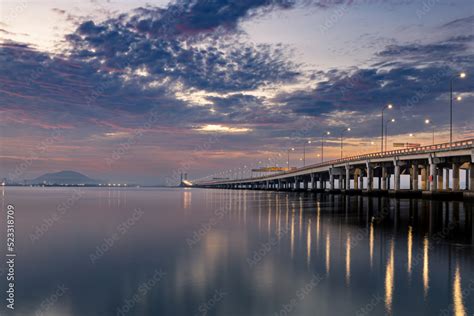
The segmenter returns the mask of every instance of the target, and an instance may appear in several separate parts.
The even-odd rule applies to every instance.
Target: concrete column
[[[324,183],[323,176],[321,173],[319,176],[319,189],[324,189]]]
[[[305,178],[303,181],[303,187],[306,192],[308,189],[308,180]]]
[[[334,188],[334,176],[332,167],[329,171],[329,182],[330,190],[333,190]]]
[[[381,178],[382,190],[387,190],[387,167],[384,165],[383,164],[381,171]]]
[[[471,162],[470,164],[470,168],[465,171],[468,172],[469,172],[469,182],[468,187],[470,191],[474,191],[474,162]]]
[[[428,170],[426,165],[425,164],[421,170],[421,189],[425,191],[428,189],[427,186],[427,176]]]
[[[367,167],[367,190],[369,191],[373,190],[373,166],[368,162],[366,163]]]
[[[430,164],[430,168],[429,185],[429,190],[432,191],[436,191],[437,189],[437,179],[436,181],[437,173],[437,167],[435,163],[431,162]]]
[[[350,188],[350,169],[349,165],[346,165],[346,169],[345,170],[346,174],[345,179],[345,190],[349,190]]]
[[[315,188],[315,182],[316,184],[315,180],[315,176],[314,174],[310,174],[311,182],[311,190],[314,190]]]
[[[396,190],[400,190],[400,167],[397,162],[395,162],[394,171],[394,189]]]
[[[359,169],[356,169],[354,172],[354,189],[357,190],[359,189],[359,171],[360,173]]]
[[[294,187],[295,191],[296,189],[300,189],[300,186],[299,181],[297,177],[295,177],[294,180]]]
[[[437,183],[438,181],[437,188],[439,190],[443,190],[443,176],[444,172],[442,168],[439,168],[438,172]]]
[[[364,189],[364,185],[362,184],[364,184],[363,177],[364,179],[363,175],[363,171],[361,168],[360,172],[359,183],[359,189],[363,190]]]
[[[453,191],[457,191],[460,190],[460,183],[459,168],[459,164],[455,163],[453,163],[452,167],[453,173],[452,171],[453,185]]]
[[[450,187],[449,185],[450,173],[450,169],[448,168],[444,168],[445,172],[446,170],[445,175],[444,181],[445,185],[444,183],[444,187],[447,191]]]
[[[418,173],[419,175],[418,164],[416,163],[412,165],[412,190],[418,190]]]

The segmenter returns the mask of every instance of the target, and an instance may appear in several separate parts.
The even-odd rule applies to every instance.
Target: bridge
[[[358,155],[314,164],[284,172],[264,176],[238,179],[210,180],[194,182],[192,186],[208,188],[310,191],[355,194],[361,193],[368,194],[389,194],[397,196],[424,196],[458,198],[474,198],[474,138],[462,141],[380,152]],[[461,189],[460,170],[464,170],[465,184]],[[401,180],[402,176],[407,180],[408,184],[402,189]]]

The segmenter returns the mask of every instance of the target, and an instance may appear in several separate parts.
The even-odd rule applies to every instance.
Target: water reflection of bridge
[[[382,273],[383,293],[381,304],[385,304],[385,311],[389,314],[400,310],[400,296],[407,295],[420,297],[422,302],[436,300],[437,294],[449,295],[449,303],[436,308],[446,308],[448,314],[460,315],[460,311],[470,311],[469,301],[461,293],[474,283],[470,282],[470,265],[473,253],[471,249],[474,239],[473,230],[472,203],[460,201],[444,201],[403,198],[396,199],[384,196],[338,195],[319,193],[301,193],[269,191],[228,190],[218,193],[220,199],[224,196],[229,210],[227,215],[232,222],[245,226],[246,231],[254,226],[267,246],[275,250],[255,249],[255,253],[278,254],[273,260],[291,260],[294,264],[318,273],[322,273],[335,284],[342,280],[346,287],[352,287],[362,291],[367,290],[367,275],[373,273],[375,278]],[[438,288],[440,283],[445,284],[446,293]]]

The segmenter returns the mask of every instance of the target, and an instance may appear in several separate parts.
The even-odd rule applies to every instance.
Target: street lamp
[[[393,105],[392,104],[388,104],[382,108],[381,115],[381,152],[385,151],[384,150],[384,111],[387,109],[392,109],[393,107]]]
[[[343,156],[343,138],[344,132],[348,132],[351,131],[351,128],[347,128],[343,130],[342,130],[340,134],[341,151],[341,157],[340,157],[342,160]]]
[[[431,125],[432,129],[432,143],[434,146],[435,142],[435,129],[434,125]],[[432,123],[429,119],[425,119],[425,124],[432,124]]]
[[[321,162],[324,162],[324,136],[329,135],[330,135],[330,132],[328,131],[324,133],[323,132],[321,139]]]
[[[453,96],[453,82],[456,77],[457,79],[457,76],[452,76],[450,82],[450,145],[452,142],[452,129],[453,125],[452,116]],[[459,78],[463,79],[466,77],[466,73],[464,72],[462,72],[459,74]],[[458,102],[459,101],[463,99],[460,97],[457,98]]]
[[[306,144],[310,144],[312,143],[311,140],[308,140],[306,143],[306,140],[303,144],[303,166],[305,166],[305,155],[306,149],[305,151]]]
[[[294,151],[296,149],[292,148],[289,148],[287,151],[287,168],[289,172],[290,170],[290,151]]]
[[[387,150],[388,136],[388,130],[387,132],[388,127],[388,123],[391,122],[395,122],[395,119],[393,118],[391,119],[386,121],[385,126],[385,151]]]

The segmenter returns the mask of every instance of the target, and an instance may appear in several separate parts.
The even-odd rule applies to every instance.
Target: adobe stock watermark
[[[66,215],[73,206],[81,199],[85,192],[83,189],[73,188],[73,193],[67,200],[63,202],[58,205],[53,213],[49,215],[49,217],[43,219],[41,224],[37,225],[34,229],[34,232],[30,234],[30,242],[34,243],[41,239],[54,225],[56,222],[60,221],[62,217]]]
[[[324,23],[319,26],[319,30],[321,34],[323,34],[327,33],[330,29],[334,27],[336,23],[337,23],[346,15],[347,11],[349,8],[349,4],[345,4],[341,6],[338,6],[335,10],[330,16],[325,19]]]
[[[166,185],[170,186],[175,185],[179,182],[181,174],[186,173],[190,170],[193,163],[197,161],[196,154],[201,153],[205,153],[209,151],[220,139],[221,135],[216,134],[210,136],[205,142],[199,145],[194,147],[192,151],[187,154],[187,159],[183,161],[179,162],[179,167],[173,170],[171,176],[166,177],[165,181]]]
[[[167,274],[163,270],[159,269],[160,270],[155,270],[153,276],[149,279],[139,285],[135,293],[130,297],[126,299],[123,303],[117,310],[116,315],[119,316],[123,316],[127,314],[142,300],[147,296]]]
[[[470,279],[468,284],[461,290],[457,294],[460,296],[453,299],[456,299],[467,300],[471,295],[474,290],[474,279]],[[446,316],[453,315],[453,311],[457,308],[455,308],[455,304],[451,303],[449,306],[441,310],[440,311],[439,316]],[[461,305],[463,303],[459,301],[458,300],[457,304]],[[459,313],[459,315],[464,315],[461,313]]]
[[[273,316],[284,316],[293,315],[298,305],[319,285],[324,278],[321,274],[313,274],[311,280],[303,285],[300,289],[297,290],[295,296],[288,301],[287,303],[282,305],[279,311],[274,313]]]
[[[227,206],[216,209],[211,217],[210,217],[206,223],[201,224],[199,229],[194,231],[191,238],[186,238],[186,242],[188,247],[192,248],[202,240],[218,223],[222,221],[226,214],[228,214],[231,208]]]
[[[17,1],[17,2],[16,6],[11,9],[10,12],[6,13],[2,17],[3,23],[7,24],[16,19],[27,9],[29,5],[29,1],[23,0],[21,1]]]
[[[282,228],[284,229],[277,230],[275,234],[266,242],[261,244],[260,248],[257,250],[253,251],[252,255],[246,259],[247,262],[250,267],[254,267],[255,266],[263,260],[263,258],[267,256],[272,250],[275,246],[277,246],[281,237],[289,233],[289,228]]]
[[[444,228],[440,231],[430,236],[428,236],[428,250],[430,250],[436,245],[440,243],[443,239],[447,238],[449,234],[452,230],[456,228],[457,224],[456,222],[450,222],[447,226],[443,227]],[[412,262],[412,266],[415,267],[422,262],[423,262],[424,256],[424,252],[420,252],[413,258]],[[405,267],[408,268],[408,263],[405,263]]]
[[[430,12],[433,8],[436,5],[441,1],[439,0],[424,0],[422,3],[420,8],[419,8],[415,11],[416,13],[417,18],[420,19]]]
[[[147,114],[147,118],[145,123],[141,127],[134,129],[127,139],[119,144],[112,152],[110,156],[105,158],[105,162],[109,167],[119,160],[130,151],[133,146],[137,144],[140,138],[142,138],[147,131],[151,130],[153,125],[157,122],[159,118],[162,120],[166,119],[167,115],[163,114],[159,114],[159,109],[155,104]]]
[[[35,312],[34,316],[42,316],[51,315],[51,310],[54,306],[59,300],[62,297],[66,294],[69,289],[63,284],[59,284],[56,288],[52,294],[51,294],[41,302],[38,308]]]
[[[38,143],[32,151],[15,167],[13,171],[8,174],[8,180],[18,180],[28,169],[33,163],[33,162],[41,157],[41,155],[48,151],[49,148],[55,143],[59,141],[62,133],[60,129],[54,128],[50,136]]]
[[[89,259],[92,264],[94,264],[108,252],[109,252],[120,239],[129,232],[130,229],[141,219],[145,212],[139,208],[135,208],[131,216],[117,226],[115,230],[108,236],[104,238],[102,243],[96,247],[95,251],[89,255]]]
[[[209,311],[213,309],[216,305],[224,299],[224,297],[228,295],[228,293],[219,289],[220,290],[215,290],[213,296],[210,298],[205,302],[199,305],[198,310],[198,311],[195,315],[208,315]]]
[[[355,314],[357,316],[366,316],[370,315],[381,302],[384,302],[384,296],[377,293],[375,294],[373,294],[371,298],[368,302],[368,303],[358,309]]]

